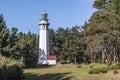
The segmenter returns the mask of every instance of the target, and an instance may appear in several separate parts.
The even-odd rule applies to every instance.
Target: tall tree
[[[11,51],[10,48],[9,40],[10,40],[9,36],[10,36],[9,30],[7,29],[6,24],[4,20],[3,15],[0,15],[0,55],[9,56],[10,56],[9,51]]]
[[[88,50],[88,54],[90,50],[91,55],[92,53],[92,58],[95,63],[99,58],[99,61],[101,61],[101,58],[103,63],[106,61],[110,64],[114,62],[118,62],[120,58],[119,57],[119,49],[118,51],[120,44],[119,46],[120,25],[119,20],[120,22],[119,18],[120,18],[118,15],[119,15],[119,7],[120,1],[118,0],[95,0],[94,3],[94,7],[98,9],[98,11],[94,13],[91,17],[89,21],[90,22],[85,24],[84,33],[84,37],[88,46],[86,50]]]
[[[50,40],[49,38],[50,42],[50,54],[53,55],[57,55],[57,51],[56,40],[56,34],[54,29],[49,29],[49,36]]]

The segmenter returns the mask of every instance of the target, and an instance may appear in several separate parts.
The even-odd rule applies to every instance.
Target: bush
[[[120,69],[120,63],[116,64],[113,64],[109,66],[101,65],[103,66],[98,65],[100,66],[95,66],[94,68],[90,67],[91,68],[89,72],[87,73],[92,74],[96,74],[103,73],[107,73],[108,70],[114,70],[113,73],[113,74],[117,74],[119,72],[115,70],[118,69]]]
[[[25,67],[24,66],[24,65],[21,61],[15,60],[11,58],[2,57],[2,60],[0,60],[0,66],[4,65],[9,66],[16,65],[20,67],[21,68]]]
[[[87,73],[92,74],[99,74],[100,73],[99,69],[95,68],[92,69]]]
[[[108,67],[110,70],[115,69],[120,69],[120,63],[118,64],[114,64]]]
[[[1,76],[0,74],[0,80],[19,80],[23,79],[23,71],[22,70],[19,66],[15,65],[10,66],[2,65],[0,68],[0,72]]]
[[[23,72],[21,66],[22,64],[19,62],[12,59],[2,58],[1,62],[0,63],[0,80],[21,80],[25,77],[23,77]]]
[[[80,65],[76,68],[81,68],[83,66]]]
[[[100,72],[103,73],[107,73],[108,70],[107,67],[104,67],[100,69]]]
[[[94,66],[95,65],[91,65],[90,68],[93,68]]]
[[[87,73],[92,74],[96,74],[103,73],[107,73],[108,70],[107,67],[103,67],[101,68],[93,68]]]

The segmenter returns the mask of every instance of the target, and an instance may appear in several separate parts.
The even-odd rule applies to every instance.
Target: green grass
[[[113,74],[111,70],[109,73],[103,74],[98,74],[100,75],[96,74],[92,75],[88,74],[88,73],[91,68],[91,66],[94,67],[103,67],[107,66],[103,64],[98,64],[82,65],[74,65],[70,64],[64,65],[59,64],[55,66],[54,66],[38,68],[24,69],[24,73],[26,78],[25,80],[101,80],[102,77],[102,80],[120,80],[120,76],[119,78],[118,74],[116,75]],[[80,66],[82,67],[77,67]]]

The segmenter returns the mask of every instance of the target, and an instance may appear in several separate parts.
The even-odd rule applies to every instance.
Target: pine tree
[[[6,56],[10,56],[9,51],[11,51],[10,48],[10,43],[9,45],[10,36],[9,38],[10,34],[9,31],[6,26],[6,24],[4,20],[3,15],[0,15],[0,55]]]

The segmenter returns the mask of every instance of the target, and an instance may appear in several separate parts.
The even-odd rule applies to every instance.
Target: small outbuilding
[[[48,55],[47,58],[47,64],[50,65],[56,65],[56,56],[54,55]]]

